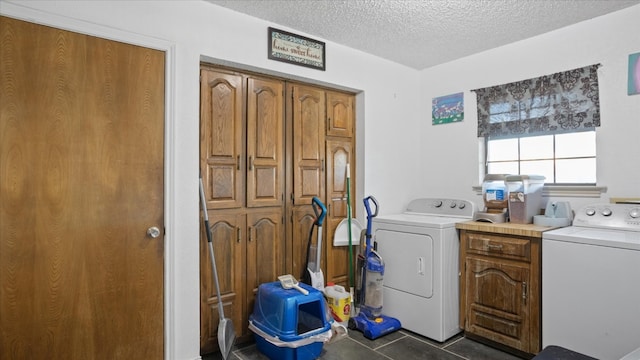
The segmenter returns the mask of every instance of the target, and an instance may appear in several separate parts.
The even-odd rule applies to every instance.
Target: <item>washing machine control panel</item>
[[[604,203],[600,204],[593,204],[585,206],[577,212],[572,226],[596,227],[601,228],[613,228],[625,230],[640,231],[640,204],[615,204]]]
[[[473,216],[475,204],[467,200],[457,199],[433,198],[419,198],[411,201],[407,206],[406,213],[426,214],[430,215],[459,217],[470,218]]]

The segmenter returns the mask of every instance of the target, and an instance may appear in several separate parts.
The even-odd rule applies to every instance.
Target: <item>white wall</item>
[[[610,196],[640,196],[640,169],[636,147],[640,138],[640,95],[626,96],[626,76],[628,55],[639,51],[640,5],[620,12],[419,72],[327,41],[327,70],[321,71],[273,61],[267,59],[267,27],[272,26],[309,36],[298,31],[229,11],[202,1],[36,1],[0,0],[0,13],[41,23],[125,41],[132,40],[153,43],[154,38],[171,46],[171,82],[168,135],[170,168],[167,177],[167,200],[171,207],[167,212],[167,271],[169,291],[167,359],[195,359],[199,358],[198,205],[198,121],[199,89],[198,70],[201,57],[223,60],[271,73],[288,74],[296,78],[358,90],[357,117],[358,196],[375,195],[381,206],[381,213],[399,212],[413,198],[420,196],[462,197],[482,203],[471,187],[479,184],[475,105],[475,98],[470,89],[524,79],[599,62],[602,125],[598,130],[598,185],[609,187],[602,199],[571,198],[572,202],[606,200]],[[465,92],[465,120],[461,123],[431,126],[431,98],[461,91]],[[360,205],[356,210],[362,218],[363,209]]]
[[[607,187],[607,192],[596,198],[573,197],[562,199],[571,201],[574,210],[589,203],[608,202],[610,197],[640,197],[640,162],[638,147],[640,139],[640,95],[627,96],[628,54],[640,52],[640,4],[627,9],[495,49],[427,69],[421,72],[421,113],[425,114],[421,122],[422,175],[425,195],[440,194],[471,199],[479,206],[483,206],[481,198],[471,187],[479,184],[479,152],[476,134],[477,128],[476,95],[469,90],[521,80],[598,63],[602,64],[598,71],[599,76],[601,111],[601,126],[596,130],[597,144],[597,185]],[[462,123],[432,126],[429,119],[431,98],[464,91],[465,118]]]
[[[126,42],[166,46],[171,54],[169,75],[172,88],[169,92],[169,119],[167,139],[168,146],[167,201],[166,273],[168,293],[166,358],[171,359],[197,359],[199,355],[199,277],[198,260],[199,213],[198,209],[199,119],[199,64],[201,57],[218,59],[273,73],[288,74],[299,79],[358,90],[357,111],[358,200],[364,195],[374,194],[381,205],[381,211],[399,212],[419,189],[419,133],[414,130],[419,126],[416,108],[419,98],[418,71],[330,42],[326,44],[326,72],[269,60],[267,56],[267,27],[272,26],[322,40],[287,28],[236,13],[202,1],[32,1],[0,0],[0,13],[34,22]],[[356,210],[362,219],[363,207],[359,206]]]

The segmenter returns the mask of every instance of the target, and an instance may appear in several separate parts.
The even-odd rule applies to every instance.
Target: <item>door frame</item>
[[[174,206],[176,194],[168,185],[175,183],[175,133],[174,129],[175,119],[175,112],[174,108],[175,98],[174,84],[175,80],[175,43],[156,38],[146,36],[67,17],[30,8],[21,5],[2,1],[0,5],[0,15],[38,24],[101,38],[157,50],[165,52],[165,97],[164,138],[164,221],[165,232],[164,239],[164,360],[175,359],[176,340],[175,327],[175,300],[173,296],[175,292],[175,254],[172,250],[175,244],[175,228],[176,217],[174,212],[170,211]]]

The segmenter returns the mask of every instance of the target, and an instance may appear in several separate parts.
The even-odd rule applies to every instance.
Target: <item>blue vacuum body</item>
[[[372,340],[400,329],[401,328],[401,324],[399,320],[395,318],[383,315],[373,318],[369,318],[364,312],[360,312],[353,320],[357,329],[362,332],[365,337]]]
[[[365,237],[366,241],[363,262],[359,271],[361,278],[358,285],[360,312],[353,318],[353,326],[364,334],[365,337],[372,340],[400,329],[401,325],[400,320],[382,314],[382,286],[384,270],[384,263],[381,257],[371,246],[371,234],[372,218],[376,216],[378,212],[378,203],[372,195],[364,199],[368,222]],[[372,213],[369,203],[371,201],[375,206],[375,213]]]

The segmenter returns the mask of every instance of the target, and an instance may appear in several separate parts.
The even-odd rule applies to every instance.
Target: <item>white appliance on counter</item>
[[[454,199],[424,198],[411,201],[403,214],[381,215],[373,218],[371,232],[379,253],[385,264],[383,302],[383,314],[400,319],[403,328],[437,341],[442,342],[459,333],[459,282],[458,278],[459,248],[459,236],[454,224],[458,222],[471,220],[476,206],[470,201]]]
[[[603,360],[618,360],[640,346],[640,205],[628,204],[595,204],[583,207],[576,214],[572,226],[544,232],[542,241],[542,346],[557,345]]]

